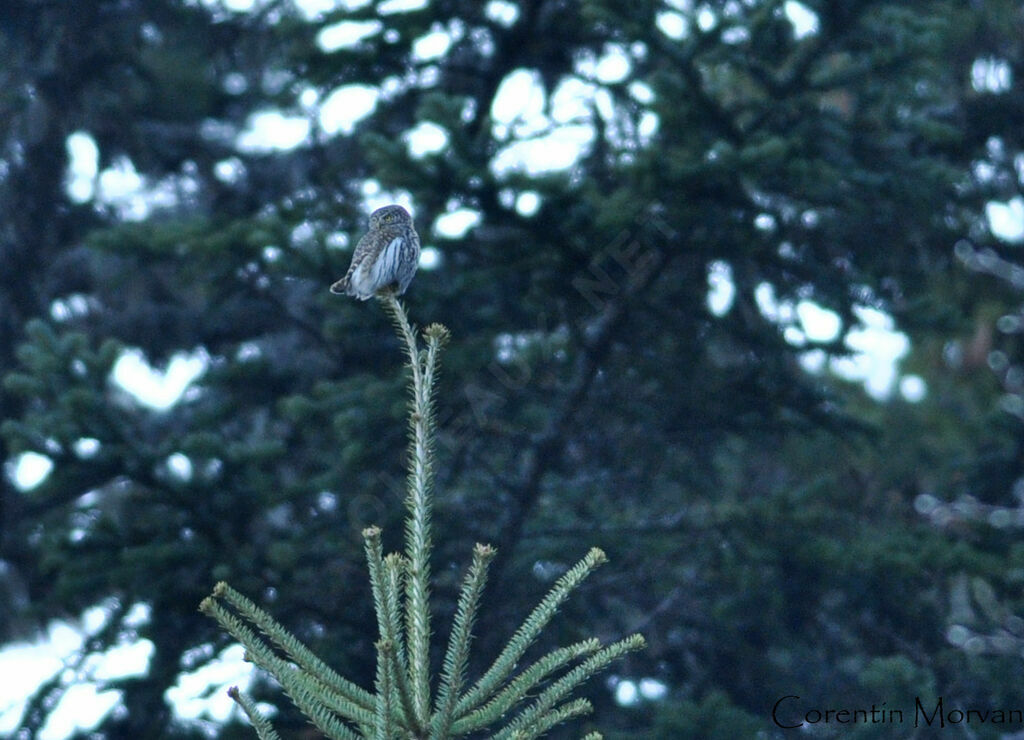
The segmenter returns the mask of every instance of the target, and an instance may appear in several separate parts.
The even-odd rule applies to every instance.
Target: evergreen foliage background
[[[598,634],[604,641],[642,631],[650,646],[614,666],[621,678],[656,678],[669,689],[664,699],[618,707],[608,686],[593,683],[594,725],[610,737],[729,737],[772,731],[770,705],[790,693],[811,707],[909,706],[916,694],[971,708],[1020,707],[1024,642],[1022,264],[1018,247],[990,233],[986,204],[1020,198],[1024,168],[1024,10],[1009,0],[982,3],[807,0],[818,29],[797,39],[782,2],[603,0],[344,2],[311,16],[289,2],[268,0],[249,12],[184,0],[6,0],[0,7],[0,453],[0,640],[15,641],[102,602],[112,615],[90,650],[147,638],[155,647],[145,676],[110,682],[124,701],[97,729],[106,737],[200,737],[200,729],[176,722],[164,694],[182,672],[208,660],[230,641],[195,607],[219,579],[254,597],[339,672],[373,685],[373,618],[359,532],[370,523],[400,533],[405,401],[396,343],[380,310],[327,294],[348,263],[347,248],[365,229],[367,182],[410,199],[418,229],[441,262],[418,275],[407,297],[415,321],[444,323],[452,332],[438,399],[439,444],[435,517],[436,593],[451,620],[464,556],[476,541],[498,546],[475,652],[492,656],[542,591],[591,544],[607,552],[612,564],[581,589],[540,651]],[[903,368],[924,378],[929,392],[921,403],[870,400],[858,386],[800,367],[808,348],[842,356],[843,341],[795,344],[757,307],[756,290],[767,282],[780,302],[812,300],[857,327],[856,304],[886,310],[913,342]],[[494,121],[493,100],[516,70],[529,71],[553,100],[584,83],[600,90],[571,122],[593,132],[583,156],[566,169],[502,171],[494,162],[525,131]],[[125,348],[138,348],[156,365],[181,352],[204,352],[210,364],[178,404],[163,412],[145,408],[111,381],[111,369]],[[96,140],[100,170],[128,162],[162,197],[149,211],[69,194],[68,137],[79,131]],[[278,108],[313,120],[311,139],[291,150],[258,151],[237,144],[252,114]],[[315,103],[345,84],[381,89],[375,109],[348,133],[319,130]],[[55,466],[38,488],[19,490],[10,473],[24,451],[46,454]],[[39,693],[22,718],[23,737],[34,737],[67,685],[60,676]],[[333,23],[377,22],[359,43],[327,53],[316,40]],[[708,273],[727,264],[737,292],[725,315],[708,310]],[[426,155],[411,153],[406,134],[425,121],[445,130],[447,146]],[[437,219],[462,207],[479,213],[479,222],[457,238],[436,230]],[[304,731],[303,718],[269,685],[258,696],[281,707],[276,726]],[[414,42],[437,30],[452,36],[444,53],[424,58]],[[616,54],[630,60],[623,77],[596,64]],[[537,212],[515,208],[523,192],[539,196]],[[221,737],[249,736],[241,720],[219,730]],[[134,604],[150,605],[148,622],[127,620]]]

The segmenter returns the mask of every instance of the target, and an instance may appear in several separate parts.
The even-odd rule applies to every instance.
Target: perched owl
[[[345,276],[330,287],[331,292],[337,294],[347,294],[361,300],[367,300],[384,288],[393,288],[396,295],[403,295],[417,270],[420,252],[420,241],[408,212],[400,205],[390,205],[374,210],[369,219],[369,230],[360,240],[355,248],[351,264]]]

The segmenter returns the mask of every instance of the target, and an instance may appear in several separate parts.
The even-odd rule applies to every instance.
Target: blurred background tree
[[[572,0],[413,1],[7,0],[0,9],[0,372],[0,459],[5,460],[0,517],[0,638],[26,640],[47,624],[101,606],[102,626],[24,708],[19,730],[34,738],[74,683],[90,679],[121,693],[95,730],[108,737],[250,736],[240,722],[185,722],[168,696],[180,677],[215,659],[229,643],[195,606],[220,578],[253,596],[340,671],[372,681],[372,627],[357,533],[372,522],[399,539],[404,403],[399,349],[378,307],[328,295],[373,207],[393,200],[409,206],[428,250],[407,300],[415,320],[446,323],[454,335],[442,379],[437,522],[440,596],[452,607],[463,555],[476,540],[499,547],[478,654],[500,644],[545,586],[594,544],[612,561],[562,619],[560,642],[643,631],[652,645],[591,690],[595,725],[613,737],[731,737],[772,730],[770,707],[781,695],[800,695],[809,707],[904,705],[918,693],[964,707],[1003,708],[1022,696],[1022,388],[1020,333],[1024,18],[1019,2]],[[890,321],[910,339],[905,381],[874,397],[836,375],[875,320]],[[203,369],[181,397],[158,408],[124,389],[126,357],[165,367],[188,358]],[[98,653],[141,643],[150,646],[144,672],[111,679],[89,668]],[[302,718],[269,686],[254,690],[279,708],[278,725],[304,732]],[[27,481],[30,460],[44,472]]]

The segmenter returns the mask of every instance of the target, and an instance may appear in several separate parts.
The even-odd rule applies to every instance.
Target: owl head
[[[405,226],[411,226],[412,221],[408,212],[401,205],[388,205],[375,210],[371,215],[369,221],[369,228],[372,230],[384,227]]]

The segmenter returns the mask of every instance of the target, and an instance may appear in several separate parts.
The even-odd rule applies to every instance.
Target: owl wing
[[[398,296],[404,294],[412,280],[418,268],[421,249],[419,237],[414,229],[409,229],[406,233],[407,237],[402,246],[402,254],[398,271],[395,278]]]
[[[351,285],[354,274],[361,264],[369,258],[372,262],[372,241],[372,232],[363,235],[355,247],[351,263],[344,277],[340,279],[330,286],[330,291],[335,294],[344,294],[355,295],[355,292],[351,290]]]

